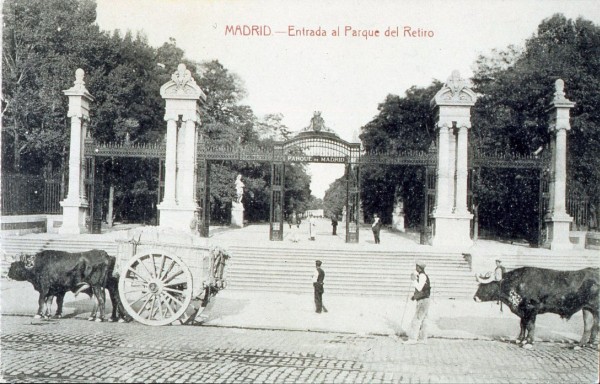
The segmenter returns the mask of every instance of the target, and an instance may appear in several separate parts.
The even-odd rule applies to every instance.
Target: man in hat
[[[416,261],[416,271],[411,274],[412,283],[415,290],[411,300],[415,300],[417,302],[416,311],[412,321],[408,339],[404,344],[415,344],[419,341],[423,343],[427,343],[427,318],[429,307],[431,286],[429,277],[425,272],[426,265],[420,261]]]
[[[506,270],[502,263],[500,259],[495,260],[496,266],[492,276],[492,272],[488,272],[484,275],[481,274],[476,277],[477,282],[484,284],[489,283],[493,281],[501,281],[506,271]]]
[[[313,275],[314,299],[316,307],[315,313],[321,313],[322,311],[327,312],[327,310],[322,302],[322,296],[324,292],[324,281],[325,273],[321,267],[322,263],[320,260],[316,260],[315,265],[316,263],[316,269]]]
[[[372,229],[374,237],[374,240],[375,244],[380,244],[380,232],[382,224],[380,219],[376,213],[374,216],[374,220],[372,224]]]

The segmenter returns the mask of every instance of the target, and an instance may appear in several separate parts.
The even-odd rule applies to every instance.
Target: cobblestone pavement
[[[428,344],[406,345],[390,337],[352,334],[289,331],[253,330],[235,328],[191,326],[148,327],[140,324],[94,323],[76,319],[45,321],[19,316],[3,316],[1,338],[2,360],[2,380],[10,382],[190,382],[241,383],[262,382],[291,383],[302,382],[346,383],[493,382],[598,382],[598,351],[591,348],[575,350],[565,343],[537,343],[533,350],[525,350],[514,344],[495,341],[430,339]]]

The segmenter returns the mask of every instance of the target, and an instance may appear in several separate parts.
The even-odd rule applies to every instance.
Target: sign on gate
[[[346,163],[348,157],[344,156],[320,156],[316,155],[312,156],[306,155],[286,155],[286,161],[291,162],[303,162],[326,163]]]

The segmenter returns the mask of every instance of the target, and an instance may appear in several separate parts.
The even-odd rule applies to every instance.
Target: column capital
[[[570,131],[570,109],[574,107],[575,103],[566,98],[564,90],[564,81],[561,79],[557,79],[555,83],[555,90],[554,97],[546,111],[549,115],[549,123],[548,127],[550,132],[557,132],[563,130]]]
[[[200,123],[200,116],[199,112],[195,111],[187,110],[182,111],[180,110],[168,110],[164,116],[164,121],[178,121],[180,116],[181,116],[183,122],[194,121],[192,122]]]

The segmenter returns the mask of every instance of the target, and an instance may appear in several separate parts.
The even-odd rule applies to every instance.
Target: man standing
[[[322,263],[320,260],[316,260],[315,265],[316,263],[316,269],[313,275],[314,299],[316,308],[315,313],[321,313],[322,311],[327,312],[327,310],[322,302],[322,296],[324,292],[324,281],[325,273],[321,267]]]
[[[416,311],[413,319],[411,323],[409,338],[404,344],[416,344],[418,340],[423,343],[427,343],[427,318],[430,301],[431,284],[428,276],[425,272],[426,265],[422,262],[416,262],[416,271],[411,274],[412,283],[415,289],[413,296],[411,299],[417,301]]]
[[[491,283],[489,282],[496,281],[501,281],[506,271],[504,266],[502,264],[501,260],[497,259],[496,261],[495,259],[496,265],[496,267],[493,274],[493,277],[491,272],[486,273],[485,275],[481,275],[477,276],[476,277],[477,282],[484,284]]]
[[[338,224],[337,218],[336,216],[332,216],[332,229],[333,227],[332,235],[335,236]]]
[[[376,213],[374,216],[374,221],[372,225],[372,229],[374,237],[375,243],[375,244],[379,244],[380,242],[380,231],[382,224],[380,219]]]

